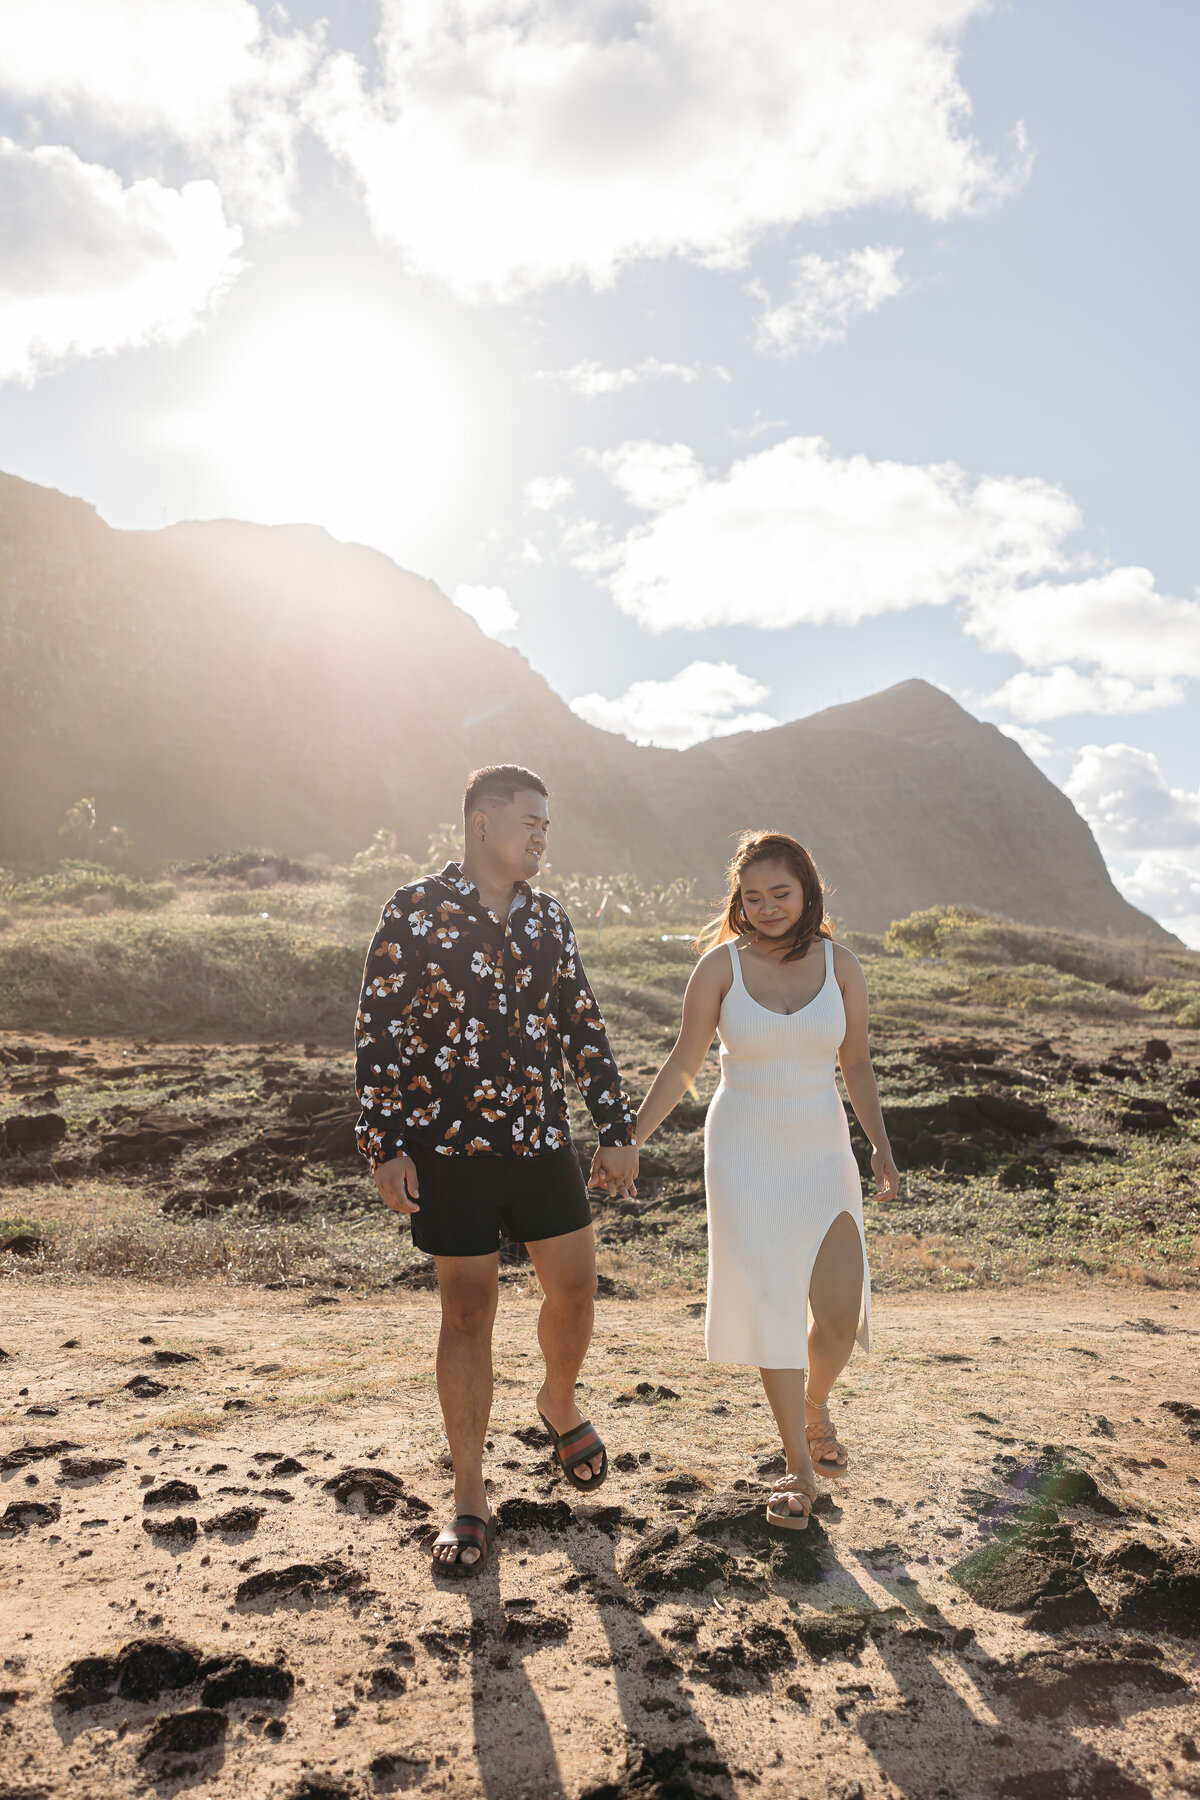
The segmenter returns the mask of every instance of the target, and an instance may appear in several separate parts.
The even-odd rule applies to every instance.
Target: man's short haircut
[[[518,764],[487,765],[474,771],[468,779],[463,801],[464,819],[468,820],[473,812],[481,806],[491,802],[511,804],[519,792],[533,790],[548,798],[548,788],[538,775]]]

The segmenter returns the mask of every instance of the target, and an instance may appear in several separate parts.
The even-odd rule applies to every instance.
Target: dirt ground
[[[366,1301],[309,1292],[49,1284],[14,1278],[1,1294],[0,1796],[363,1797],[409,1789],[499,1800],[679,1800],[706,1795],[868,1800],[1121,1800],[1200,1793],[1196,1545],[1200,1470],[1186,1420],[1161,1403],[1200,1401],[1200,1297],[1097,1284],[880,1298],[871,1357],[856,1356],[836,1396],[853,1472],[824,1498],[809,1534],[777,1546],[757,1523],[777,1444],[754,1372],[706,1364],[696,1302],[602,1301],[581,1400],[619,1465],[594,1501],[557,1481],[534,1415],[536,1297],[518,1283],[502,1295],[488,1473],[503,1526],[490,1564],[476,1581],[433,1580],[425,1547],[450,1501],[432,1372],[437,1303],[426,1294]],[[1069,1541],[1042,1599],[1006,1612],[970,1599],[953,1572],[980,1545],[1042,1540]],[[1093,1479],[1063,1488],[1063,1467]],[[139,1376],[163,1391],[130,1391]]]

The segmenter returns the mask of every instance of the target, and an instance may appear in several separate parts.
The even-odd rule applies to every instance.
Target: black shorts
[[[523,1156],[444,1155],[411,1141],[405,1147],[416,1167],[419,1185],[418,1212],[407,1215],[415,1247],[435,1256],[478,1256],[496,1253],[502,1237],[524,1243],[564,1235],[591,1224],[591,1208],[581,1168],[573,1148]]]

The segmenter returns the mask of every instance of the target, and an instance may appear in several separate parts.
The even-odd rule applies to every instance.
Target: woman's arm
[[[729,954],[725,946],[718,946],[704,956],[692,973],[684,998],[682,1023],[675,1045],[657,1073],[638,1114],[637,1137],[639,1146],[643,1145],[674,1108],[694,1081],[704,1062],[716,1030],[721,1004],[731,976]]]
[[[866,981],[857,958],[845,946],[835,947],[835,970],[843,995],[847,1029],[837,1056],[847,1093],[856,1116],[872,1147],[871,1165],[877,1184],[876,1201],[888,1201],[898,1197],[899,1176],[884,1123],[868,1042],[869,1007]]]

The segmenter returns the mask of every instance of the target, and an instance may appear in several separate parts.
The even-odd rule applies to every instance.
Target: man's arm
[[[401,889],[386,905],[366,956],[355,1030],[356,1088],[361,1110],[356,1129],[358,1148],[368,1161],[387,1204],[399,1211],[418,1210],[407,1202],[417,1194],[416,1172],[403,1147],[403,1102],[398,1047],[414,985],[411,932],[405,895]]]
[[[609,1042],[601,1013],[585,973],[571,923],[564,910],[562,951],[554,1006],[565,1058],[601,1140],[593,1161],[588,1185],[605,1187],[609,1194],[634,1194],[637,1169],[636,1116],[622,1082]]]

